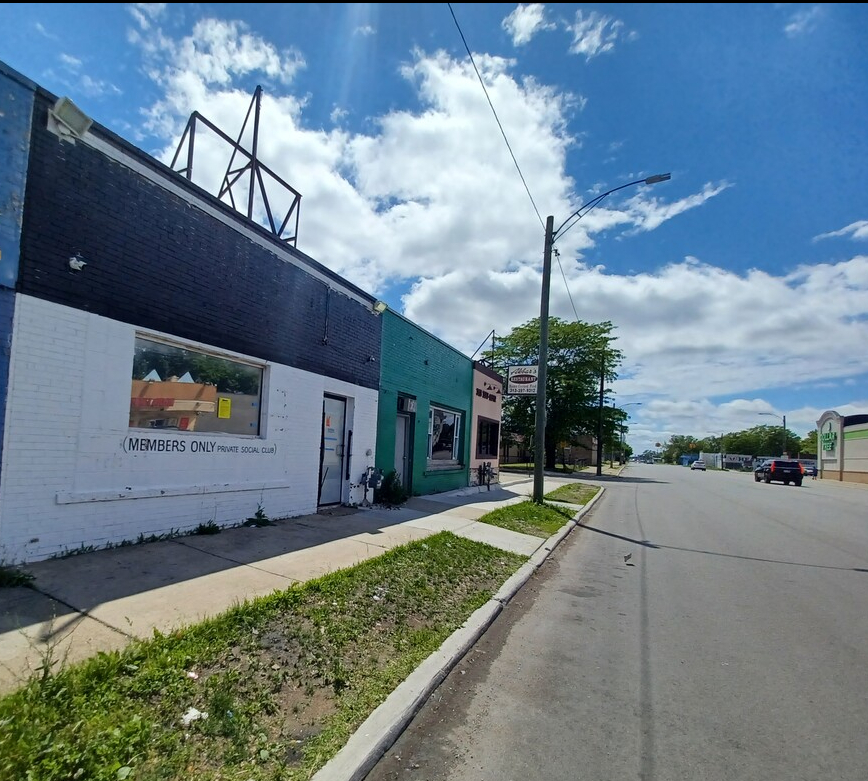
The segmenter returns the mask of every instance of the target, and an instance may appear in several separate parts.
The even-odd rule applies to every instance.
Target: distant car
[[[786,485],[791,483],[796,486],[801,486],[805,471],[805,467],[799,461],[779,459],[767,459],[755,467],[754,472],[755,482],[780,482]]]
[[[697,460],[692,462],[690,466],[691,470],[699,470],[706,471],[706,465],[703,460]]]

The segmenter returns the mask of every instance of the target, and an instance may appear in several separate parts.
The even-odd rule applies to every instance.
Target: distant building
[[[723,468],[729,470],[738,470],[747,471],[752,470],[754,462],[754,456],[745,454],[740,454],[724,453],[722,457]]]
[[[470,484],[480,485],[498,481],[497,477],[500,442],[504,377],[480,361],[473,361],[473,387],[471,433],[471,442],[469,463],[470,469],[469,476]]]
[[[864,483],[868,483],[868,414],[860,414],[843,416],[834,411],[825,411],[817,422],[818,442],[817,462],[819,479]]]

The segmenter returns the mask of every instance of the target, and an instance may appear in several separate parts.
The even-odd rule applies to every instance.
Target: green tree
[[[599,391],[602,375],[605,398],[607,384],[617,378],[617,370],[623,358],[622,352],[613,347],[613,325],[609,322],[593,324],[580,321],[569,322],[556,318],[549,318],[549,330],[546,393],[546,415],[544,464],[547,469],[555,469],[557,448],[560,443],[573,443],[583,435],[596,434],[600,422]],[[505,367],[516,365],[539,365],[540,320],[536,318],[510,331],[507,336],[500,337],[486,356],[493,366]],[[505,396],[503,407],[503,429],[523,435],[529,443],[535,440],[535,396]],[[618,429],[621,418],[603,409],[604,441],[611,441]]]
[[[785,451],[792,457],[810,457],[816,454],[816,431],[810,432],[805,439],[801,439],[788,429],[786,433],[786,442],[781,426],[769,425],[759,425],[745,430],[728,433],[719,437],[715,436],[698,439],[688,435],[673,435],[664,449],[664,462],[675,463],[681,455],[693,452],[715,452],[757,456],[780,456]]]
[[[688,435],[672,435],[669,441],[663,448],[663,459],[665,463],[677,463],[681,456],[688,455],[694,455],[698,456],[701,451],[700,440]]]
[[[800,457],[808,458],[812,457],[816,458],[818,453],[817,434],[817,429],[813,429],[800,441],[799,450]]]

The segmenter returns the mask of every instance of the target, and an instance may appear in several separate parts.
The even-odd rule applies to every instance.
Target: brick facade
[[[473,386],[470,457],[469,462],[469,478],[471,484],[480,485],[496,481],[499,459],[503,393],[503,377],[491,368],[478,362],[473,362]],[[489,438],[485,443],[479,442],[483,425]],[[483,470],[487,466],[492,473],[489,477]]]
[[[0,259],[0,468],[2,464],[5,422],[3,413],[6,404],[14,306],[14,291],[18,275],[19,249],[29,145],[30,118],[32,111],[34,85],[22,79],[9,78],[10,74],[0,62],[0,160],[4,161],[0,169]]]
[[[387,310],[383,315],[382,365],[379,400],[380,412],[377,433],[377,465],[386,475],[395,468],[396,436],[396,420],[398,412],[398,397],[403,396],[416,400],[416,409],[410,416],[411,494],[422,495],[467,487],[470,455],[471,405],[473,363],[468,357],[398,314]],[[462,417],[460,464],[441,467],[428,461],[428,439],[429,411],[432,405],[457,411]]]
[[[372,311],[375,299],[95,123],[83,138],[62,140],[51,128],[48,114],[56,99],[5,68],[0,68],[0,94],[18,91],[16,107],[34,105],[15,116],[28,120],[15,146],[0,134],[0,144],[25,151],[26,167],[20,241],[3,225],[4,257],[16,259],[15,292],[0,285],[0,336],[4,336],[0,380],[8,369],[3,415],[5,449],[0,470],[0,563],[34,561],[84,548],[101,547],[193,530],[201,524],[235,525],[260,508],[272,519],[313,513],[318,508],[325,397],[345,402],[344,447],[351,442],[349,476],[339,485],[341,502],[358,504],[364,495],[359,476],[374,463],[382,319]],[[251,364],[261,371],[259,434],[130,428],[132,369],[137,338],[156,340],[221,359]],[[71,256],[86,262],[79,272],[69,268]]]
[[[99,146],[63,141],[46,129],[50,100],[43,96],[36,104],[23,227],[19,292],[114,319],[314,372],[370,388],[377,388],[378,369],[368,358],[379,351],[380,319],[371,313],[372,298],[283,243],[181,177],[105,132],[106,142]],[[88,264],[82,272],[70,271],[68,259],[78,252]]]

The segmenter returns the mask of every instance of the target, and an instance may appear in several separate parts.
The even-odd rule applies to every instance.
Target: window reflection
[[[442,408],[432,407],[429,412],[428,458],[437,461],[458,461],[459,457],[460,427],[461,418],[460,414]]]
[[[195,350],[137,337],[135,344],[129,418],[129,428],[228,433],[258,435],[260,431],[262,368]]]

